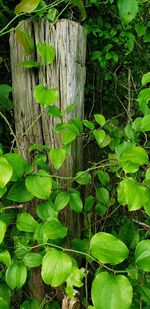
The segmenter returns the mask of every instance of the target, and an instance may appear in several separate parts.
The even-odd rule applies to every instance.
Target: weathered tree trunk
[[[77,102],[77,109],[64,115],[63,121],[68,122],[73,116],[82,119],[84,108],[84,88],[86,72],[85,67],[86,45],[86,32],[78,23],[67,20],[62,20],[53,25],[43,20],[38,21],[28,21],[21,25],[19,29],[27,30],[32,37],[35,43],[35,49],[34,56],[25,56],[23,48],[18,41],[14,32],[11,33],[10,38],[11,62],[13,93],[13,100],[15,104],[15,119],[17,143],[21,152],[25,158],[30,159],[28,149],[33,144],[47,144],[52,148],[61,146],[59,134],[54,133],[54,128],[58,121],[56,118],[49,116],[35,100],[33,96],[33,92],[36,85],[40,84],[54,88],[58,88],[59,92],[59,99],[56,105],[63,111],[73,102]],[[41,61],[36,50],[36,45],[39,41],[51,44],[56,48],[56,58],[52,65],[45,66],[41,66],[39,70],[35,69],[26,69],[17,65],[24,60],[34,60]],[[71,176],[82,167],[82,138],[73,143],[71,153],[61,169],[61,176]],[[63,223],[68,227],[70,236],[74,235],[79,232],[80,225],[79,218],[68,207],[63,213]]]

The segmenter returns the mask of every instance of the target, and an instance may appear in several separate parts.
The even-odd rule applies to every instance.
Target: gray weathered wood
[[[15,106],[15,119],[17,143],[20,151],[24,157],[30,160],[29,151],[29,147],[33,144],[49,144],[51,148],[56,147],[60,147],[61,143],[59,134],[54,133],[54,128],[58,121],[56,118],[50,117],[47,113],[35,100],[33,96],[33,92],[36,85],[40,84],[54,88],[58,88],[59,92],[59,99],[56,105],[60,108],[62,112],[73,102],[77,102],[77,109],[64,115],[63,121],[68,122],[73,116],[82,119],[84,107],[84,88],[86,71],[85,68],[86,44],[86,32],[78,23],[67,20],[60,20],[54,25],[43,20],[38,21],[28,21],[21,25],[19,29],[27,30],[32,37],[35,43],[35,52],[33,56],[25,56],[23,48],[18,41],[14,31],[10,36],[10,48],[13,92],[13,99]],[[37,60],[41,62],[36,49],[36,45],[39,41],[51,44],[56,48],[56,58],[52,65],[45,66],[43,65],[39,70],[35,69],[26,69],[17,65],[24,60]],[[79,137],[78,140],[73,143],[71,152],[60,171],[58,175],[71,177],[76,171],[82,167],[82,141]],[[70,236],[77,234],[80,228],[80,221],[78,216],[68,208],[62,212],[62,222],[68,227]],[[43,298],[43,290],[37,292],[34,288],[34,284],[42,279],[33,272],[34,278],[32,285],[34,291],[32,291],[33,297]]]

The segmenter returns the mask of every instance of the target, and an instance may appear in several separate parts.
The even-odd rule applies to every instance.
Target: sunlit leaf
[[[22,1],[18,4],[17,5],[15,8],[15,10],[16,14],[23,13],[30,13],[34,11],[40,2],[42,0],[20,0]]]

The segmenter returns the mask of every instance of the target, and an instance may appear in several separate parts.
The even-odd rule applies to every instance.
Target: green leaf
[[[23,48],[26,55],[31,55],[34,51],[34,43],[31,37],[27,31],[26,30],[22,30],[18,28],[17,28],[15,32],[16,34],[16,36],[19,42]]]
[[[106,134],[104,130],[94,130],[93,132],[96,140],[100,148],[101,147],[102,148],[106,146],[107,145],[107,141],[106,144],[105,146],[105,142],[103,146],[103,143],[105,139],[106,135]],[[109,141],[108,142],[109,144]]]
[[[136,118],[132,125],[132,127],[136,132],[141,131],[141,127],[142,117],[137,117],[139,118]]]
[[[52,117],[61,118],[63,117],[63,115],[60,110],[57,106],[51,106],[49,107],[48,108],[48,114],[54,116]]]
[[[42,263],[42,278],[45,283],[50,285],[53,287],[57,287],[63,284],[64,283],[71,272],[72,268],[72,261],[70,257],[68,255],[61,251],[51,248],[48,252],[44,257]]]
[[[51,22],[55,22],[56,18],[58,14],[58,10],[54,7],[53,7],[49,9],[47,15],[46,14],[46,19]]]
[[[67,129],[65,129],[61,134],[61,140],[64,145],[66,145],[70,143],[75,140],[76,136],[76,134],[71,131]]]
[[[91,290],[92,299],[95,309],[121,309],[129,309],[131,305],[132,301],[133,291],[132,292],[132,287],[129,281],[125,276],[121,275],[117,275],[115,276],[106,272],[102,272],[97,275],[96,276],[92,284],[92,292]]]
[[[66,158],[66,150],[62,148],[54,148],[53,150],[52,148],[49,154],[49,157],[52,164],[57,170],[60,169],[60,168],[64,162]]]
[[[104,205],[108,205],[109,203],[109,191],[107,189],[103,188],[98,188],[96,191],[96,196],[100,202],[104,204]]]
[[[37,207],[37,214],[39,218],[43,221],[47,221],[50,217],[54,217],[54,219],[57,215],[56,211],[54,210],[52,202],[48,201],[40,203],[39,203]]]
[[[10,254],[8,250],[3,250],[5,251],[0,252],[0,262],[2,262],[7,266],[5,267],[9,267],[11,264],[11,259]]]
[[[146,272],[150,272],[150,240],[148,239],[144,240],[143,240],[139,242],[136,248],[135,253],[136,264],[137,264],[139,268]]]
[[[76,108],[77,106],[77,104],[75,103],[71,103],[73,104],[68,105],[64,112],[70,112]]]
[[[78,193],[70,193],[70,202],[69,202],[71,207],[75,212],[80,213],[82,211],[83,205],[82,201]]]
[[[0,242],[1,244],[5,236],[6,230],[7,228],[6,223],[1,220],[0,221]]]
[[[92,211],[95,200],[95,198],[93,196],[89,195],[89,196],[85,198],[84,209],[85,212],[91,212]]]
[[[135,28],[138,35],[140,37],[144,35],[146,31],[146,27],[143,23],[139,23],[135,25]],[[142,84],[143,86],[143,83]]]
[[[29,60],[27,61],[23,61],[19,63],[19,66],[22,67],[29,69],[32,68],[39,68],[40,67],[40,63],[39,63],[36,61]]]
[[[0,187],[2,190],[5,186],[10,180],[12,176],[13,171],[12,167],[4,157],[0,157]]]
[[[44,107],[50,106],[54,105],[54,104],[58,99],[58,90],[55,88],[47,88],[42,85],[39,85],[35,87],[34,92],[34,96],[36,101]]]
[[[135,18],[138,12],[138,4],[136,0],[118,0],[119,15],[120,15],[121,20],[125,25],[127,24]]]
[[[37,47],[38,52],[45,64],[46,65],[50,64],[54,61],[55,55],[55,49],[52,45],[40,42],[38,42]]]
[[[55,211],[59,212],[61,210],[65,208],[69,202],[70,198],[70,197],[69,193],[65,192],[60,192],[56,197],[54,204],[54,207]]]
[[[20,288],[23,286],[26,280],[27,276],[27,272],[26,267],[22,264],[16,265],[18,264],[14,263],[13,264],[9,266],[6,272],[5,279],[7,284],[11,289]]]
[[[125,244],[121,241],[112,235],[104,232],[98,232],[100,233],[96,233],[92,238],[90,243],[90,247],[91,255],[99,261],[104,264],[108,263],[114,265],[118,264],[125,260],[128,256],[129,251]]]
[[[142,78],[142,84],[143,86],[147,84],[148,83],[150,83],[150,72],[149,72],[145,74],[144,74]]]
[[[107,210],[106,206],[103,204],[100,203],[96,204],[96,205],[95,209],[97,214],[100,216],[106,215],[105,214]]]
[[[30,252],[26,254],[23,259],[23,262],[26,267],[31,268],[40,266],[42,263],[42,256],[40,254],[32,252]]]
[[[34,144],[29,148],[29,152],[33,151],[34,150],[44,150],[49,151],[50,149],[50,147],[48,145]]]
[[[141,90],[138,96],[137,101],[139,102],[139,106],[142,113],[145,115],[150,113],[150,108],[149,110],[148,104],[150,100],[150,88],[146,88],[142,90]]]
[[[42,199],[48,199],[50,195],[51,192],[52,182],[50,175],[45,171],[43,170],[38,170],[36,174],[35,175],[31,175],[27,176],[25,183],[28,191],[34,196],[39,198]]]
[[[132,173],[136,172],[139,168],[140,165],[148,164],[148,156],[144,148],[137,146],[131,146],[131,148],[124,150],[119,157],[119,160],[122,167],[126,173]]]
[[[33,196],[27,189],[25,185],[25,183],[24,179],[21,179],[13,185],[9,191],[7,197],[7,199],[15,202],[28,202],[32,200]]]
[[[145,115],[142,119],[141,122],[140,132],[141,131],[150,131],[150,114]]]
[[[15,12],[16,14],[23,13],[30,13],[34,11],[40,2],[42,0],[20,0],[22,1],[18,4],[17,5],[15,8]]]
[[[78,172],[77,172],[74,178],[76,182],[82,185],[90,184],[92,179],[90,173],[87,171],[80,171]]]
[[[120,183],[118,187],[117,194],[118,192],[118,200],[120,204],[125,206],[126,204],[128,207],[129,211],[134,211],[140,209],[143,205],[147,203],[149,198],[146,187],[140,184],[138,184],[134,178],[124,178]]]
[[[94,130],[94,126],[95,127],[93,123],[85,119],[83,121],[84,126],[85,126],[91,130]]]
[[[11,291],[8,287],[8,286],[4,284],[0,284],[0,308],[3,309],[10,309]]]
[[[96,121],[100,126],[104,126],[105,122],[105,119],[103,115],[99,114],[94,114],[94,117]]]
[[[37,299],[33,299],[30,301],[28,300],[24,301],[20,308],[21,309],[41,309],[41,304]]]
[[[9,110],[13,109],[14,106],[12,101],[9,98],[9,96],[12,91],[12,87],[8,86],[10,85],[5,84],[1,84],[0,87],[0,107],[1,107],[5,110]]]
[[[49,218],[49,219],[45,224],[44,222],[44,227],[46,235],[47,235],[48,239],[54,240],[55,239],[59,239],[57,238],[63,239],[67,234],[67,228],[62,225],[58,219],[54,218]]]
[[[27,232],[35,232],[36,228],[37,228],[38,222],[34,219],[30,213],[24,212],[19,215],[18,216],[16,225],[18,230],[20,231]]]
[[[103,185],[107,185],[110,181],[109,174],[107,172],[100,170],[99,169],[96,173],[100,181]]]
[[[45,226],[44,223],[40,223],[42,224],[38,224],[35,232],[34,237],[38,242],[39,245],[47,243],[48,239],[48,237],[45,230]]]
[[[24,173],[27,165],[27,161],[24,160],[20,154],[14,153],[8,153],[3,156],[7,159],[8,163],[12,166],[13,170],[13,175],[12,173],[11,181],[16,181],[23,176]]]
[[[77,6],[80,12],[82,19],[82,20],[86,19],[87,16],[84,4],[82,0],[71,0],[71,1],[75,7],[76,6]]]
[[[85,277],[84,270],[83,268],[79,269],[78,267],[74,266],[72,269],[71,273],[70,274],[67,278],[66,283],[67,281],[67,286],[65,290],[66,293],[68,297],[73,298],[74,296],[74,290],[73,288],[74,286],[79,288],[84,285],[83,284],[82,279]]]

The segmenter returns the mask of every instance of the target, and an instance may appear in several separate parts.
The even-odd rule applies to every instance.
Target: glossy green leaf
[[[120,183],[118,187],[117,194],[118,192],[118,200],[120,204],[125,206],[126,204],[128,207],[129,211],[134,211],[139,209],[145,204],[146,204],[149,198],[146,187],[144,185],[138,184],[134,178],[124,178]]]
[[[55,22],[56,18],[58,14],[58,10],[54,7],[53,7],[49,9],[47,15],[46,14],[46,19],[51,22]]]
[[[13,169],[13,173],[11,179],[11,181],[16,181],[23,176],[27,165],[27,161],[24,160],[20,154],[14,153],[8,153],[3,156],[7,159],[7,160],[10,165],[11,165]]]
[[[71,207],[75,212],[80,213],[82,211],[83,205],[82,201],[78,193],[71,193],[70,196],[70,200],[69,202]]]
[[[85,119],[83,121],[83,125],[90,129],[90,130],[94,130],[94,126],[95,127],[93,123]]]
[[[143,86],[147,84],[148,83],[150,83],[150,72],[149,72],[145,74],[144,74],[142,78],[142,84]]]
[[[64,162],[66,158],[66,150],[62,148],[54,148],[53,150],[52,148],[49,154],[49,157],[52,164],[55,168],[56,169],[58,170],[62,165]]]
[[[74,178],[76,182],[80,184],[81,185],[83,185],[90,184],[92,179],[90,173],[87,171],[80,171],[78,172],[77,172]]]
[[[15,8],[15,13],[18,14],[23,12],[24,13],[30,13],[34,11],[40,2],[40,0],[20,0],[22,1],[18,4],[17,5]]]
[[[60,238],[60,239],[64,238],[67,234],[67,228],[61,224],[59,220],[55,218],[50,218],[44,225],[45,232],[49,240],[50,238],[51,240]]]
[[[144,35],[146,31],[146,27],[143,23],[139,23],[135,25],[135,28],[138,35],[140,37]],[[143,86],[143,83],[142,84]]]
[[[54,104],[58,99],[58,90],[55,88],[47,88],[42,85],[39,85],[35,87],[34,92],[34,96],[36,101],[44,107],[50,106],[54,105]]]
[[[10,309],[11,291],[7,285],[5,284],[0,284],[0,308],[3,309]]]
[[[142,119],[141,122],[140,132],[141,131],[150,131],[150,114],[145,115]]]
[[[75,140],[76,136],[76,134],[67,129],[65,129],[61,134],[61,140],[64,145],[66,145],[70,143]]]
[[[35,232],[34,237],[38,242],[39,245],[47,243],[48,239],[48,237],[45,230],[45,226],[44,223],[40,223],[42,224],[38,224]]]
[[[99,260],[100,262],[104,264],[109,263],[113,265],[119,264],[120,263],[125,260],[128,256],[129,251],[125,244],[121,241],[112,235],[104,232],[98,232],[100,233],[96,233],[92,238],[90,243],[90,247],[91,255],[95,258]]]
[[[29,232],[35,232],[35,231],[37,227],[38,223],[33,217],[30,213],[24,212],[19,215],[18,216],[16,225],[18,230],[20,231]]]
[[[17,39],[23,48],[26,55],[31,55],[34,51],[34,44],[33,40],[30,35],[26,30],[22,30],[18,28],[17,28],[15,32],[16,34]]]
[[[139,242],[136,248],[135,253],[136,264],[137,264],[139,268],[146,272],[150,272],[150,240],[148,239],[144,240],[143,240]]]
[[[83,268],[79,269],[78,267],[74,266],[72,269],[71,273],[70,274],[67,278],[66,283],[67,281],[67,286],[65,290],[68,297],[73,298],[74,296],[74,286],[79,288],[84,285],[82,281],[85,276],[84,271],[84,269]]]
[[[93,196],[89,195],[89,196],[85,198],[84,209],[85,212],[91,212],[92,211],[95,200],[95,198]]]
[[[70,197],[69,193],[65,192],[60,192],[56,197],[54,204],[54,207],[55,211],[59,212],[61,210],[65,208],[69,202],[70,198]]]
[[[0,187],[2,190],[5,186],[10,180],[12,176],[13,171],[12,167],[4,157],[0,157]]]
[[[104,126],[105,122],[105,119],[103,115],[99,114],[94,114],[94,117],[96,121],[100,126]]]
[[[34,150],[44,150],[49,151],[50,149],[50,147],[48,145],[34,144],[29,148],[29,152],[33,151]]]
[[[42,262],[42,256],[38,253],[30,252],[26,254],[23,259],[23,262],[26,267],[31,268],[40,266]]]
[[[9,267],[11,264],[11,259],[10,254],[8,250],[3,250],[5,251],[0,252],[0,262],[4,263],[6,266],[7,267]]]
[[[145,115],[150,113],[150,108],[149,110],[148,104],[150,100],[150,88],[144,88],[146,89],[142,89],[139,94],[137,99],[139,103],[139,105],[141,112]]]
[[[34,196],[39,198],[42,199],[48,199],[50,195],[51,192],[52,182],[51,178],[47,172],[43,170],[38,170],[36,174],[27,176],[25,183],[28,191]]]
[[[136,118],[132,125],[132,127],[136,132],[141,131],[141,125],[142,117],[137,117],[139,118]]]
[[[63,117],[63,115],[60,110],[57,106],[51,106],[49,107],[48,108],[48,114],[54,116],[52,117],[61,118]]]
[[[47,43],[38,42],[37,47],[38,52],[45,64],[46,65],[50,64],[54,61],[55,55],[55,48],[51,45],[45,44]]]
[[[68,105],[64,112],[70,112],[76,108],[77,106],[77,104],[75,103],[71,103],[73,104]]]
[[[99,201],[105,205],[108,205],[109,203],[109,191],[105,188],[97,188],[96,192],[96,196]]]
[[[1,244],[5,236],[6,230],[7,228],[6,223],[1,220],[0,221],[0,242]]]
[[[103,204],[100,203],[96,204],[96,205],[95,209],[97,214],[100,216],[106,215],[105,214],[107,210],[107,207]]]
[[[121,20],[125,25],[127,24],[135,18],[138,12],[138,5],[137,0],[118,0],[119,13]]]
[[[27,272],[26,268],[23,264],[19,264],[13,263],[13,264],[9,266],[6,272],[5,279],[7,284],[11,289],[20,288],[23,286],[26,280],[27,276]]]
[[[39,218],[43,221],[47,221],[49,218],[54,217],[54,219],[57,215],[56,211],[54,210],[53,203],[49,201],[47,201],[45,202],[39,203],[37,207],[37,214]]]
[[[15,183],[11,188],[8,193],[7,198],[9,200],[16,202],[27,202],[32,200],[33,196],[27,189],[25,185],[25,183],[24,179],[21,179]]]
[[[96,140],[99,146],[101,147],[101,145],[104,139],[106,134],[104,130],[94,130],[93,132]]]
[[[110,178],[108,173],[102,170],[98,170],[96,173],[100,181],[103,185],[106,185],[110,182]]]
[[[48,252],[44,257],[42,263],[42,278],[45,283],[50,285],[53,287],[57,287],[63,284],[64,283],[71,272],[72,268],[72,261],[70,257],[65,253],[61,251],[51,248]]]
[[[19,63],[19,66],[22,67],[29,69],[32,68],[39,68],[40,67],[40,63],[37,62],[37,61],[27,60],[29,61],[24,61]]]
[[[119,160],[122,167],[126,173],[133,173],[137,171],[141,165],[148,164],[148,156],[144,148],[137,146],[132,146],[132,147],[123,151],[119,157]]]
[[[97,275],[96,276],[92,284],[92,292],[91,290],[92,299],[95,309],[121,309],[129,309],[131,305],[132,301],[133,291],[132,292],[132,287],[129,281],[125,276],[121,275],[117,275],[115,276],[106,272],[102,272]]]

